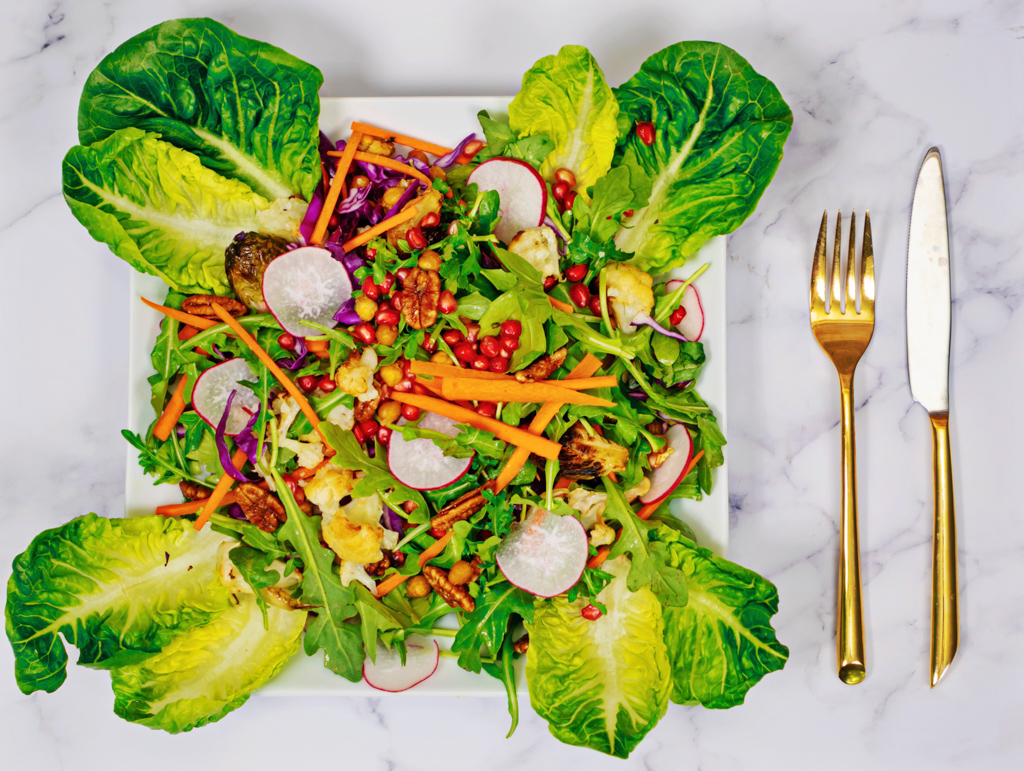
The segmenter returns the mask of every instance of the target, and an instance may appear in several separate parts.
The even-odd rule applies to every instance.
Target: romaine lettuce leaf
[[[663,639],[662,608],[654,595],[646,586],[633,593],[627,587],[628,560],[621,558],[607,561],[602,568],[615,576],[596,598],[607,608],[607,614],[592,622],[580,616],[584,600],[569,602],[563,597],[536,603],[533,622],[526,625],[531,639],[525,668],[532,707],[549,722],[550,732],[566,744],[589,747],[619,757],[626,757],[666,712],[670,685],[669,658]]]
[[[173,639],[162,651],[139,662],[111,669],[112,684],[115,695],[114,712],[126,720],[175,733],[186,731],[218,720],[244,703],[253,691],[269,680],[298,649],[307,612],[268,606],[266,630],[256,596],[244,593],[228,610],[207,625],[195,628]]]
[[[727,708],[743,703],[746,694],[765,674],[782,669],[788,657],[789,649],[778,641],[770,622],[778,607],[778,592],[770,582],[751,571],[714,555],[707,549],[699,547],[677,530],[659,525],[656,535],[665,546],[671,564],[684,572],[688,588],[688,604],[684,607],[666,607],[664,611],[665,639],[672,664],[672,701],[678,703],[699,703],[710,708]]]
[[[652,180],[649,204],[624,222],[614,239],[621,250],[634,253],[634,263],[653,273],[696,252],[708,238],[733,231],[751,214],[781,161],[783,146],[792,126],[792,114],[776,87],[727,46],[702,42],[681,42],[655,53],[645,61],[639,72],[614,91],[621,111],[633,122],[653,122],[656,141],[649,147],[631,129],[616,149],[615,164],[644,171]]]
[[[231,593],[219,582],[216,571],[218,548],[227,538],[208,529],[196,533],[190,522],[157,516],[110,520],[91,513],[39,535],[13,563],[5,611],[7,635],[14,650],[16,680],[22,692],[55,691],[66,678],[67,654],[58,634],[80,650],[79,664],[109,667],[144,657],[163,648],[174,636],[213,620],[231,604]]]
[[[172,287],[186,293],[207,292],[226,295],[230,290],[224,268],[224,250],[238,232],[257,230],[292,238],[294,234],[287,227],[278,231],[270,221],[272,204],[240,181],[223,177],[203,166],[197,157],[139,129],[125,128],[88,147],[76,146],[69,151],[63,162],[63,194],[74,214],[96,240],[102,241],[137,270],[158,276]]]
[[[596,61],[585,47],[563,46],[557,54],[542,58],[524,75],[521,89],[509,106],[509,120],[512,130],[520,137],[545,135],[556,144],[541,166],[541,174],[550,181],[558,168],[569,168],[576,176],[578,190],[583,193],[610,169],[618,134],[618,104]]]
[[[133,127],[158,133],[164,140],[196,154],[204,165],[222,175],[240,180],[271,201],[298,194],[308,201],[320,177],[318,147],[319,89],[323,79],[319,70],[274,46],[239,35],[212,19],[181,19],[164,22],[133,37],[105,57],[88,78],[81,97],[78,124],[81,144],[89,145],[124,128]]]

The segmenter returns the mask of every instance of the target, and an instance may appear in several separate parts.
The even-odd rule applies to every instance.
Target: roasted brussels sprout
[[[284,239],[255,232],[247,232],[243,236],[235,238],[225,250],[225,268],[227,276],[237,296],[250,310],[265,313],[269,310],[263,299],[262,288],[262,276],[267,265],[276,257],[288,249],[289,243]]]
[[[564,433],[560,440],[562,447],[558,457],[560,474],[569,480],[588,479],[625,471],[629,458],[629,452],[625,447],[595,434],[591,434],[581,423],[577,422]]]

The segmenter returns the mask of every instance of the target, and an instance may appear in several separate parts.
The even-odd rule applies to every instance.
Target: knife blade
[[[951,315],[950,270],[946,203],[941,158],[938,148],[933,147],[926,154],[919,173],[912,204],[907,269],[907,330],[909,375],[912,395],[928,412],[932,428],[934,498],[931,643],[931,687],[935,686],[948,669],[957,651],[959,625],[954,504],[950,446],[948,385]]]

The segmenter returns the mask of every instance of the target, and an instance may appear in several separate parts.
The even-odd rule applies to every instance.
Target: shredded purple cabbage
[[[302,367],[306,356],[308,352],[303,338],[299,337],[295,337],[295,358],[281,358],[276,360],[276,363],[283,368],[292,371],[296,370]]]
[[[248,519],[245,515],[241,507],[237,503],[233,503],[228,507],[227,512],[228,516],[234,519],[242,521],[248,521]]]
[[[664,327],[647,314],[640,314],[635,317],[631,323],[632,326],[646,325],[652,328],[659,333],[665,336],[684,342],[690,342],[687,338],[677,332],[668,329]]]
[[[334,316],[334,320],[346,326],[358,323],[362,320],[354,310],[355,298],[349,297]]]
[[[225,473],[237,481],[245,482],[254,480],[247,477],[231,463],[231,454],[228,449],[225,438],[226,425],[234,397],[238,391],[233,389],[229,396],[223,413],[215,430],[215,442],[218,452],[219,459]],[[254,425],[258,412],[250,420],[250,424],[245,427],[251,431],[251,425]]]
[[[446,169],[453,165],[458,157],[462,154],[466,145],[470,142],[476,139],[476,134],[472,133],[460,142],[452,151],[436,160],[434,165],[442,169]]]
[[[253,430],[259,418],[260,412],[263,408],[261,404],[261,408],[251,416],[245,427],[235,438],[236,446],[244,451],[249,461],[255,466],[258,460],[259,441],[254,435]]]
[[[385,504],[383,515],[383,523],[386,528],[402,535],[404,531],[404,520],[399,514]]]
[[[398,200],[388,211],[384,216],[383,219],[393,216],[399,212],[417,193],[421,184],[414,180],[404,192]]]

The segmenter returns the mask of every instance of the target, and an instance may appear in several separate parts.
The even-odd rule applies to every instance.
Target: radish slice
[[[261,401],[250,388],[240,384],[240,381],[254,382],[257,378],[246,361],[240,358],[233,358],[206,370],[199,376],[193,389],[192,404],[196,411],[205,422],[215,429],[224,411],[231,392],[237,391],[226,423],[225,434],[233,437],[243,430],[253,414],[260,409]]]
[[[695,342],[699,341],[704,328],[704,314],[699,295],[694,285],[690,284],[684,291],[680,305],[685,310],[685,314],[681,322],[674,326],[676,330],[689,340]],[[666,289],[669,293],[676,290],[683,282],[675,278],[667,283]]]
[[[405,640],[406,648],[406,662],[403,667],[397,647],[390,651],[378,643],[375,662],[371,662],[368,657],[363,661],[363,677],[370,686],[376,689],[389,692],[401,692],[409,689],[430,677],[436,671],[439,660],[439,649],[436,641],[420,635],[411,635]]]
[[[651,486],[647,493],[639,497],[642,503],[647,504],[659,502],[669,495],[683,479],[683,475],[692,458],[693,450],[692,440],[685,426],[681,424],[674,424],[667,431],[665,435],[669,446],[674,450],[664,461],[660,467],[651,472],[649,477]]]
[[[398,431],[392,433],[388,449],[388,463],[391,473],[402,483],[415,490],[432,490],[447,487],[462,477],[470,468],[473,458],[458,458],[444,455],[442,449],[429,438],[419,438],[407,442]],[[418,427],[438,432],[453,437],[458,433],[456,421],[431,412],[425,412],[417,423]]]
[[[309,246],[285,252],[270,262],[263,273],[262,286],[264,300],[281,327],[291,335],[302,337],[320,334],[318,331],[301,323],[305,319],[333,329],[337,323],[333,317],[351,296],[352,286],[347,270],[327,249]]]
[[[553,597],[569,590],[579,579],[586,565],[588,554],[588,540],[584,527],[575,517],[557,515],[535,507],[525,521],[514,524],[495,552],[496,563],[503,574],[512,584],[538,597]]]
[[[493,232],[506,246],[520,232],[528,228],[538,227],[543,224],[547,202],[547,188],[545,182],[536,170],[526,162],[509,158],[494,158],[479,165],[468,177],[468,183],[477,184],[479,193],[493,189],[499,193],[501,219]]]

